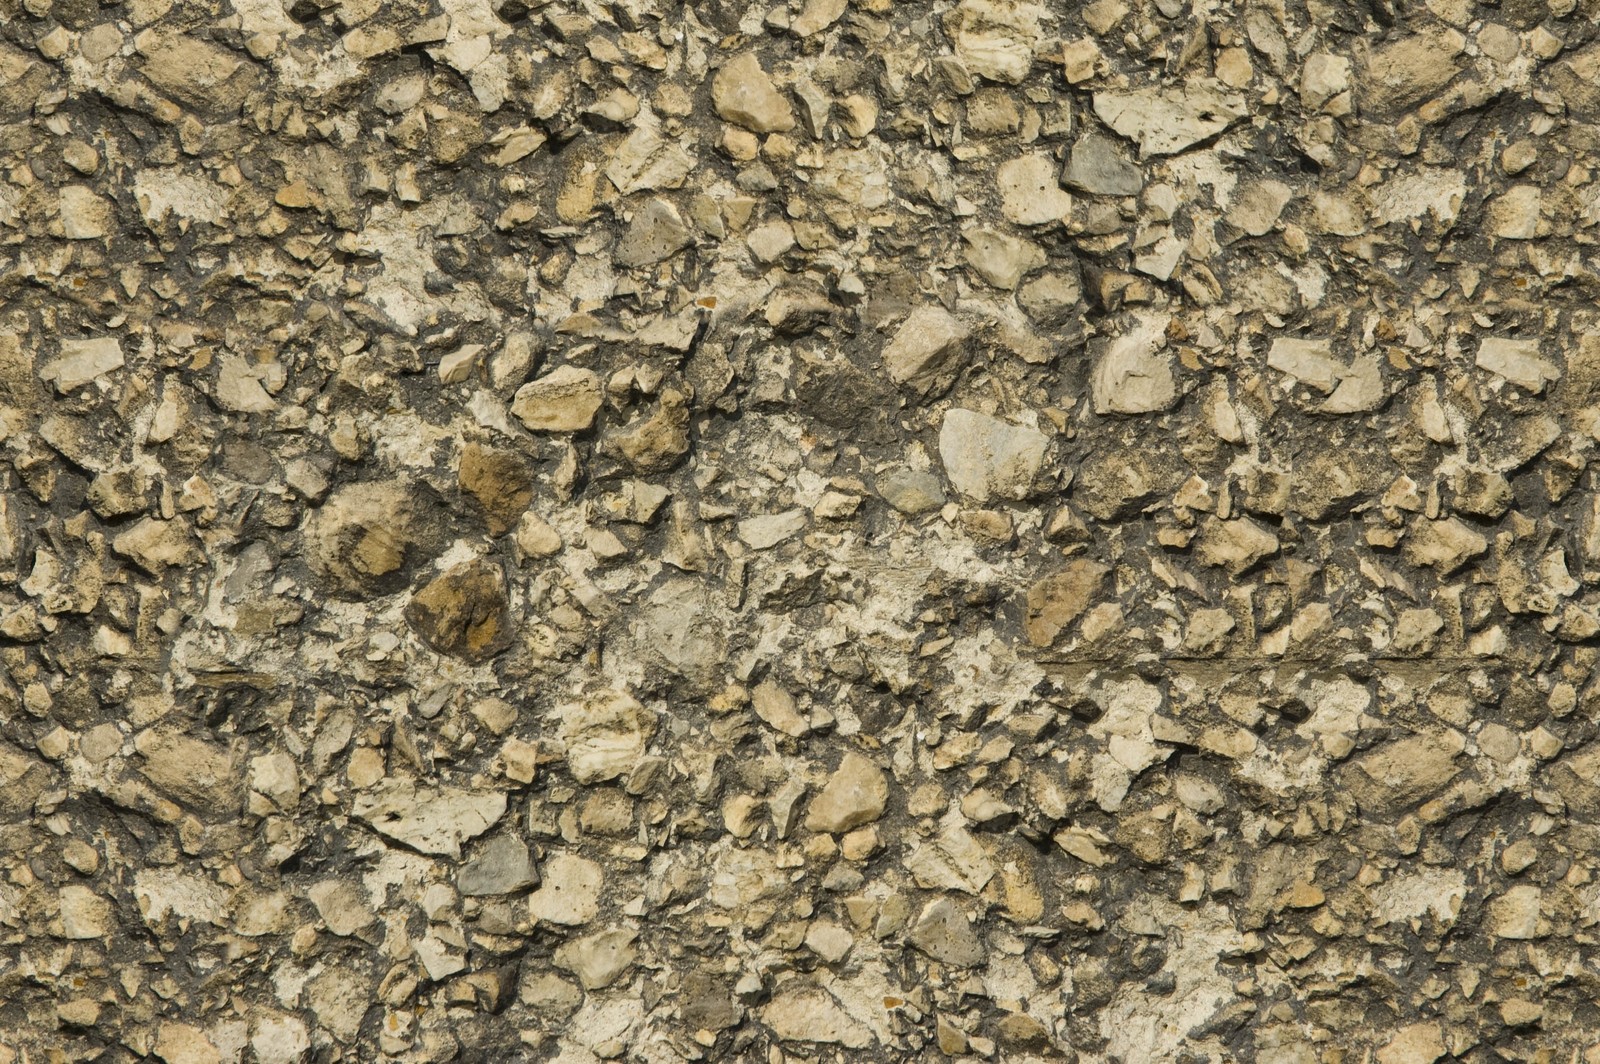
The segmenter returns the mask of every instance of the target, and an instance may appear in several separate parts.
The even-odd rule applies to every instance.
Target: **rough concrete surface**
[[[1600,497],[1590,465],[1600,434],[1600,0],[938,0],[0,0],[0,1062],[1015,1061],[1349,1064],[1600,1060]]]

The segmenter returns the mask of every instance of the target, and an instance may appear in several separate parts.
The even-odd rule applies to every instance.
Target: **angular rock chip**
[[[1449,576],[1488,550],[1488,540],[1470,526],[1453,517],[1433,521],[1419,517],[1411,523],[1406,534],[1404,552],[1407,559],[1414,565],[1433,567],[1443,576]]]
[[[907,935],[909,942],[922,952],[943,963],[959,967],[975,967],[984,963],[986,952],[967,915],[948,898],[942,897],[929,902]]]
[[[1005,218],[1019,225],[1030,226],[1044,225],[1063,220],[1072,211],[1072,198],[1058,183],[1058,167],[1049,156],[1036,153],[1025,155],[1002,164],[995,170],[997,186],[1001,199],[1001,211]]]
[[[1044,36],[1040,23],[1046,12],[1041,6],[1012,0],[964,0],[945,18],[945,29],[954,44],[956,54],[971,72],[986,79],[1012,85],[1020,84],[1026,77],[1033,62],[1034,49]]]
[[[638,954],[636,943],[638,932],[626,929],[614,929],[600,932],[567,942],[555,951],[554,960],[556,966],[575,975],[586,990],[604,989],[614,983],[633,966]]]
[[[461,894],[467,897],[500,895],[518,892],[539,882],[527,845],[514,835],[505,834],[494,837],[481,846],[476,856],[461,868],[457,876],[457,886]]]
[[[821,792],[810,804],[805,823],[807,830],[840,834],[872,822],[882,817],[888,798],[888,777],[874,762],[852,751],[845,754],[840,766],[831,776]]]
[[[982,504],[993,498],[1022,499],[1029,495],[1042,466],[1048,439],[1036,430],[1007,422],[970,410],[955,408],[945,412],[939,438],[939,451],[949,481],[961,493]]]
[[[245,782],[244,764],[233,749],[225,748],[161,727],[144,730],[135,736],[134,745],[141,758],[140,771],[159,790],[192,807],[216,812],[237,811],[242,800]]]
[[[510,412],[532,432],[576,432],[590,428],[603,401],[603,394],[599,379],[593,372],[566,364],[520,388],[514,398]]]
[[[599,914],[604,875],[602,867],[596,862],[569,853],[560,853],[550,857],[544,862],[542,880],[538,890],[530,895],[528,903],[530,915],[538,921],[566,926],[579,926],[590,922]]]
[[[502,792],[463,789],[453,787],[420,785],[406,779],[384,779],[370,791],[356,794],[352,804],[352,814],[381,834],[421,852],[459,859],[461,844],[486,832],[505,814],[508,797]]]
[[[613,255],[616,262],[629,267],[651,266],[670,258],[692,242],[690,230],[674,207],[665,200],[652,199],[633,216],[628,228],[616,245]]]
[[[780,1040],[802,1042],[837,1044],[853,1049],[862,1049],[872,1044],[873,1040],[870,1030],[842,1007],[838,1000],[821,986],[791,982],[781,987],[769,1002],[758,1011],[758,1017]]]
[[[1025,275],[1044,266],[1047,260],[1043,250],[1033,242],[991,229],[977,229],[963,233],[965,261],[983,280],[997,288],[1009,291],[1015,289]]]
[[[312,569],[331,579],[338,591],[348,596],[366,596],[397,590],[403,583],[408,554],[417,543],[418,497],[415,489],[399,480],[352,483],[335,489],[308,517],[304,527],[305,552]]]
[[[1029,589],[1024,630],[1030,643],[1038,647],[1047,647],[1053,644],[1059,634],[1088,609],[1098,597],[1110,570],[1108,566],[1095,560],[1080,558],[1070,562],[1060,571],[1039,580]]]
[[[565,745],[568,768],[579,783],[587,784],[614,779],[632,770],[641,758],[656,728],[656,716],[625,692],[608,690],[594,694],[582,701],[565,705],[560,712],[560,736]]]
[[[1208,518],[1204,521],[1195,556],[1205,565],[1226,568],[1231,576],[1239,576],[1263,559],[1277,552],[1280,546],[1278,537],[1256,521],[1246,516],[1227,520]]]
[[[753,52],[745,52],[723,64],[712,81],[712,101],[717,113],[725,120],[757,133],[787,132],[795,127],[793,111],[789,102],[777,89]]]
[[[122,368],[125,362],[120,342],[116,337],[95,337],[97,338],[62,340],[58,357],[40,370],[39,378],[53,384],[60,394],[70,394],[111,371]]]
[[[1147,86],[1133,89],[1100,91],[1094,94],[1093,107],[1097,117],[1116,132],[1138,143],[1142,159],[1178,153],[1220,133],[1246,114],[1245,99],[1211,78],[1188,78],[1181,85]]]
[[[520,455],[510,451],[485,447],[476,443],[470,443],[463,447],[459,462],[458,477],[462,490],[469,493],[482,509],[491,535],[500,536],[515,527],[533,499],[533,481],[529,465]]]
[[[1465,737],[1453,729],[1440,729],[1392,742],[1367,753],[1347,767],[1344,777],[1362,808],[1380,815],[1394,814],[1442,791],[1462,770],[1456,761],[1466,747]]]
[[[1558,368],[1540,356],[1540,343],[1534,339],[1515,339],[1500,337],[1488,337],[1481,341],[1476,356],[1476,365],[1499,375],[1521,388],[1535,394],[1541,392],[1547,383],[1558,381],[1561,375]]]
[[[965,325],[940,306],[923,306],[916,309],[906,318],[884,349],[883,358],[890,378],[899,384],[914,383],[925,390],[961,351],[971,333]]]
[[[407,621],[428,646],[438,652],[476,663],[486,661],[510,646],[512,639],[511,623],[503,573],[497,565],[480,560],[457,565],[434,579],[413,595],[404,612]]]
[[[1100,344],[1092,380],[1092,394],[1096,412],[1132,414],[1152,413],[1171,409],[1178,397],[1171,357],[1163,352],[1169,318],[1164,315],[1140,315],[1124,333]]]
[[[1435,26],[1422,32],[1399,38],[1372,50],[1364,56],[1362,75],[1356,80],[1361,112],[1376,117],[1398,115],[1435,95],[1453,80],[1464,64],[1460,58],[1467,43],[1462,35],[1449,27]]]
[[[879,475],[875,482],[875,487],[880,496],[893,508],[911,517],[940,509],[946,502],[942,483],[936,475],[930,472],[899,468]]]
[[[1144,184],[1143,174],[1139,167],[1124,156],[1114,140],[1099,134],[1090,133],[1081,137],[1072,145],[1061,182],[1069,188],[1095,195],[1136,196],[1142,191]]]

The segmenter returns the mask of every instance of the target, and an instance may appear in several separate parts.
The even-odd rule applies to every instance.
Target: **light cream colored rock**
[[[565,746],[568,767],[576,781],[587,784],[614,779],[632,770],[642,757],[656,727],[656,716],[626,693],[615,690],[605,690],[564,706],[560,710],[560,737]]]
[[[1362,112],[1375,118],[1399,114],[1435,95],[1453,80],[1464,64],[1460,57],[1465,48],[1465,38],[1453,29],[1435,24],[1420,32],[1400,36],[1366,52],[1356,84]]]
[[[1231,575],[1238,576],[1263,559],[1277,552],[1280,545],[1277,536],[1252,518],[1242,517],[1228,520],[1206,518],[1195,554],[1206,565],[1226,568]]]
[[[888,779],[883,770],[866,758],[852,751],[847,753],[818,796],[810,803],[805,822],[807,830],[840,834],[872,822],[882,817],[888,798]]]
[[[337,936],[346,937],[357,934],[375,922],[376,914],[369,898],[354,881],[331,879],[311,885],[307,895],[330,932]]]
[[[115,923],[115,912],[111,902],[82,884],[70,884],[61,888],[58,894],[59,913],[57,934],[63,938],[74,940],[99,939],[110,933]]]
[[[1302,106],[1313,111],[1322,110],[1331,100],[1350,89],[1351,62],[1346,58],[1325,52],[1314,52],[1303,60],[1299,91]]]
[[[1480,342],[1476,356],[1476,365],[1498,375],[1521,388],[1535,394],[1542,392],[1546,384],[1560,380],[1560,369],[1540,356],[1540,342],[1535,339],[1516,339],[1500,337],[1487,337]]]
[[[189,1024],[163,1020],[153,1047],[154,1054],[168,1064],[221,1064],[222,1056],[218,1049],[201,1029]]]
[[[250,1042],[250,1046],[259,1064],[299,1064],[310,1051],[310,1038],[305,1023],[297,1017],[281,1013],[271,1013],[263,1015],[258,1012],[253,1021]]]
[[[1111,569],[1102,563],[1091,559],[1079,558],[1071,561],[1060,571],[1040,579],[1029,589],[1024,630],[1033,646],[1047,647],[1053,644],[1060,633],[1089,608],[1100,594]]]
[[[1181,84],[1101,91],[1094,94],[1093,107],[1097,117],[1116,132],[1138,144],[1142,158],[1176,154],[1223,131],[1246,114],[1244,98],[1226,89],[1220,82],[1210,78],[1186,78]]]
[[[42,380],[52,383],[60,394],[70,394],[105,375],[124,366],[125,362],[120,342],[116,337],[98,337],[89,339],[61,340],[59,357],[42,367],[39,375]]]
[[[218,746],[167,728],[152,728],[141,732],[134,738],[134,746],[141,759],[139,770],[158,790],[194,807],[214,812],[239,809],[245,782],[244,766],[237,755],[237,750]]]
[[[576,855],[564,852],[548,857],[543,864],[540,888],[529,896],[529,913],[536,921],[566,926],[580,926],[593,920],[599,913],[604,880],[603,869],[598,863]]]
[[[883,359],[890,378],[898,384],[912,384],[924,389],[932,386],[949,364],[960,355],[971,333],[970,328],[941,307],[933,305],[917,307],[900,325],[884,349]]]
[[[1249,237],[1260,237],[1274,229],[1285,208],[1294,196],[1292,188],[1281,181],[1263,179],[1252,182],[1237,192],[1225,215],[1227,222]]]
[[[1512,940],[1530,940],[1540,936],[1540,919],[1543,897],[1541,888],[1532,884],[1521,884],[1512,887],[1490,901],[1487,910],[1488,928],[1497,938]]]
[[[922,952],[943,963],[958,967],[972,967],[983,965],[986,952],[967,915],[947,897],[940,897],[928,903],[907,936],[909,942]]]
[[[1072,196],[1059,186],[1057,165],[1046,155],[1036,153],[1025,155],[1002,164],[995,171],[1002,213],[1006,219],[1019,225],[1036,226],[1059,222],[1068,216],[1072,209]]]
[[[1376,1051],[1377,1064],[1433,1064],[1448,1051],[1441,1027],[1437,1022],[1425,1021],[1403,1027]]]
[[[1362,808],[1380,815],[1393,814],[1441,792],[1462,770],[1456,761],[1465,749],[1465,738],[1454,729],[1438,729],[1388,743],[1369,752],[1350,764],[1345,773],[1345,780]]]
[[[963,234],[965,261],[983,280],[997,288],[1009,291],[1015,289],[1025,275],[1044,266],[1047,260],[1043,250],[1034,242],[990,229],[974,229]]]
[[[385,779],[369,792],[357,794],[352,803],[352,814],[381,834],[422,852],[459,858],[462,843],[486,832],[505,814],[507,803],[506,794],[499,792],[419,785],[406,779]]]
[[[532,432],[575,432],[590,428],[603,401],[602,385],[594,372],[566,364],[520,388],[514,398],[510,412]]]
[[[60,235],[69,240],[96,240],[105,238],[111,234],[115,219],[112,201],[95,193],[90,187],[79,185],[67,185],[58,192],[58,204]]]
[[[614,261],[627,267],[647,267],[663,262],[690,244],[693,238],[689,228],[672,204],[662,199],[651,199],[634,214],[625,231],[613,250]],[[513,413],[528,423],[514,406]]]
[[[1036,430],[1007,422],[970,410],[955,408],[946,412],[939,435],[939,452],[948,478],[957,491],[981,504],[995,498],[1020,499],[1029,495],[1042,466],[1048,439]]]
[[[744,52],[724,63],[712,80],[712,100],[717,113],[725,120],[757,133],[787,132],[795,127],[793,112],[787,99],[779,93],[754,52]]]
[[[1435,568],[1441,575],[1448,576],[1488,550],[1488,540],[1472,527],[1453,517],[1433,521],[1419,516],[1409,525],[1404,542],[1404,554],[1411,564]]]
[[[842,1007],[837,999],[822,987],[794,980],[780,987],[769,1002],[758,1011],[758,1017],[780,1040],[844,1045],[851,1049],[863,1049],[872,1044],[873,1040],[870,1030]]]
[[[804,735],[811,730],[809,721],[799,713],[795,699],[791,693],[770,680],[766,680],[756,686],[751,695],[752,707],[759,718],[771,727],[784,734],[797,737]]]
[[[963,0],[945,19],[945,29],[954,44],[956,54],[970,72],[986,79],[1012,85],[1020,84],[1026,77],[1032,64],[1035,49],[1042,39],[1041,19],[1045,12],[1039,5],[1010,0]]]
[[[612,985],[634,965],[639,952],[635,944],[639,934],[631,929],[610,929],[569,941],[555,951],[554,960],[556,966],[575,975],[586,990],[600,990]]]
[[[1166,329],[1170,319],[1166,315],[1146,314],[1139,316],[1119,335],[1102,345],[1096,360],[1091,387],[1096,413],[1146,414],[1169,410],[1177,401],[1177,391],[1171,356],[1165,353]]]

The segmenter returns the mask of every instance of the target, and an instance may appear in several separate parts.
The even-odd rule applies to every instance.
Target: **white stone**
[[[1139,144],[1142,158],[1175,154],[1220,133],[1246,114],[1244,98],[1229,91],[1213,78],[1187,78],[1180,85],[1148,86],[1133,89],[1101,91],[1094,94],[1093,105],[1096,116],[1117,132]]]
[[[97,337],[89,339],[61,340],[59,356],[40,371],[40,378],[53,384],[60,394],[69,394],[109,372],[123,367],[125,362],[120,343],[115,337]]]
[[[986,502],[992,498],[1023,499],[1029,494],[1042,465],[1048,440],[1041,432],[969,410],[954,407],[945,414],[939,437],[939,452],[948,478],[960,493],[979,502]]]
[[[655,715],[623,691],[607,690],[563,707],[560,712],[560,736],[566,748],[568,766],[577,782],[587,784],[614,779],[630,771],[642,757],[656,726]]]
[[[1501,337],[1487,337],[1480,342],[1476,357],[1477,366],[1499,375],[1519,387],[1536,394],[1542,391],[1547,383],[1557,381],[1561,375],[1558,368],[1540,356],[1540,342],[1535,339],[1516,339]]]
[[[506,811],[507,797],[502,792],[419,785],[410,780],[385,779],[370,792],[357,794],[351,812],[379,833],[423,852],[459,858],[461,843],[484,833],[497,822]]]
[[[543,864],[541,886],[528,898],[529,913],[537,921],[567,926],[581,926],[598,916],[604,879],[603,868],[595,862],[570,854],[562,853],[549,857]]]
[[[1002,215],[1016,224],[1030,226],[1043,225],[1063,220],[1071,213],[1073,197],[1058,185],[1058,165],[1047,155],[1035,153],[1022,156],[1002,164],[996,169],[996,179],[1001,201]]]
[[[961,351],[970,335],[970,329],[941,306],[931,305],[916,308],[903,321],[883,351],[883,361],[892,381],[901,384],[929,385]]]
[[[1178,399],[1171,356],[1165,353],[1166,329],[1169,319],[1166,315],[1146,314],[1137,318],[1129,329],[1107,342],[1095,365],[1092,381],[1093,402],[1097,413],[1141,414],[1163,411],[1171,408]]]

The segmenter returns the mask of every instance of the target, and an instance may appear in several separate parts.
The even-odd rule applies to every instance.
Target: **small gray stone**
[[[1125,156],[1111,138],[1091,132],[1080,138],[1071,149],[1062,180],[1067,187],[1091,194],[1117,196],[1135,196],[1143,189],[1144,181],[1140,168]]]
[[[480,848],[477,856],[461,868],[457,877],[457,887],[463,896],[483,896],[513,893],[537,884],[539,880],[526,845],[514,835],[500,835],[491,839]]]

